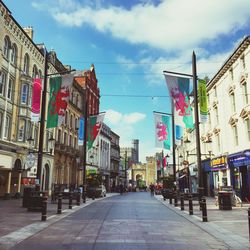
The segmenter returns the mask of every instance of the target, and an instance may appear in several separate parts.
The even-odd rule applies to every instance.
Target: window
[[[248,136],[248,141],[250,141],[250,119],[247,119],[246,122],[246,128]]]
[[[60,144],[61,140],[61,130],[59,128],[57,136],[57,140]]]
[[[215,120],[217,126],[219,123],[219,115],[218,108],[215,108]]]
[[[244,103],[247,104],[248,104],[248,95],[247,88],[247,84],[246,83],[242,85],[243,95]]]
[[[21,92],[21,104],[27,104],[28,98],[29,87],[28,84],[24,83],[23,85],[22,83]]]
[[[36,65],[34,65],[33,67],[32,74],[33,79],[34,78],[38,77],[38,70]]]
[[[8,139],[9,138],[10,126],[10,116],[6,116],[6,119],[4,131],[4,138]]]
[[[73,128],[73,115],[71,113],[70,120],[70,128]]]
[[[11,100],[12,100],[12,98],[13,94],[12,96],[14,84],[13,78],[12,80],[10,77],[8,87],[7,98]]]
[[[23,72],[27,75],[29,75],[29,60],[30,62],[28,54],[25,54],[24,59],[24,65]]]
[[[3,113],[0,112],[0,139],[1,137],[2,128],[3,120]]]
[[[66,111],[65,114],[65,125],[68,125],[68,111]]]
[[[67,146],[67,134],[68,133],[64,132],[64,145]]]
[[[25,129],[26,121],[24,119],[20,119],[19,121],[18,128],[18,141],[24,141],[25,135]]]
[[[32,138],[33,125],[32,125],[31,121],[27,121],[26,136],[26,141],[28,138]]]
[[[237,146],[239,145],[238,136],[238,132],[236,124],[234,127],[233,125],[233,128],[234,140],[235,146]]]
[[[231,104],[231,108],[233,113],[237,112],[236,111],[235,97],[235,94],[233,93],[230,94]]]
[[[69,138],[69,146],[73,146],[72,135],[70,135]]]
[[[221,150],[220,137],[219,133],[218,135],[217,133],[216,139],[218,152],[222,151]]]
[[[39,69],[38,74],[39,78],[42,78],[42,71],[40,70]]]
[[[12,46],[11,53],[11,64],[12,62],[15,66],[17,63],[17,46],[15,44]]]
[[[5,88],[6,84],[7,77],[6,73],[2,72],[0,78],[0,95],[4,95]]]
[[[243,54],[240,59],[242,67],[244,70],[246,67],[245,61],[245,57]]]
[[[4,44],[3,51],[4,57],[7,59],[9,59],[9,53],[11,45],[10,42],[9,37],[6,36],[4,40]]]
[[[232,67],[229,71],[230,77],[233,82],[234,79],[233,68],[232,70]]]

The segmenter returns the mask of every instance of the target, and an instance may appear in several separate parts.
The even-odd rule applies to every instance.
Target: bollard
[[[47,217],[47,198],[48,198],[45,193],[44,193],[42,197],[42,207],[41,214],[42,212],[41,217],[41,221],[46,221]]]
[[[207,198],[203,197],[201,199],[202,215],[203,222],[207,222],[208,221],[207,216],[207,210],[206,203],[206,199]]]
[[[86,203],[86,185],[83,185],[82,195],[83,203]]]
[[[177,192],[175,192],[174,195],[174,206],[177,207],[178,205],[178,201]]]
[[[182,212],[184,209],[184,195],[182,194],[180,195],[181,207]]]
[[[58,203],[57,210],[57,214],[61,214],[62,212],[62,193],[59,193],[58,196]]]
[[[81,196],[80,189],[77,194],[77,204],[76,202],[77,206],[80,206],[80,200]]]
[[[189,196],[189,215],[193,215],[193,201],[191,193]]]
[[[248,209],[248,218],[249,232],[249,241],[250,239],[250,206]]]
[[[72,192],[70,190],[69,197],[69,209],[72,209]]]

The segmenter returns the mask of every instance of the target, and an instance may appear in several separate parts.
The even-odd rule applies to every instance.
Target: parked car
[[[106,197],[106,189],[104,185],[101,185],[97,187],[91,186],[87,187],[86,193],[87,197],[92,198]]]

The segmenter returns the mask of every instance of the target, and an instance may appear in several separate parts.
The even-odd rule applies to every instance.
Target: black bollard
[[[249,232],[249,241],[250,239],[250,206],[248,209],[248,218]]]
[[[174,206],[177,207],[178,205],[178,201],[177,192],[175,190],[174,197]]]
[[[58,201],[57,214],[61,214],[62,212],[62,193],[59,193],[58,196]]]
[[[191,193],[189,196],[189,215],[193,215],[193,201]]]
[[[48,198],[45,193],[44,193],[42,197],[42,204],[41,217],[41,221],[46,221],[47,217],[47,198]]]
[[[83,185],[82,195],[83,203],[86,203],[86,185]]]
[[[77,206],[80,206],[80,200],[81,196],[80,189],[77,194],[77,204],[76,202]]]
[[[72,209],[72,192],[70,190],[69,197],[69,209]]]
[[[207,211],[206,202],[206,198],[204,197],[203,196],[201,200],[202,212],[202,216],[203,222],[207,222],[208,221],[207,216]]]
[[[173,193],[172,192],[168,195],[170,195],[169,198],[169,204],[172,204],[172,199]]]
[[[181,210],[184,210],[184,195],[182,193],[180,196],[181,206]]]

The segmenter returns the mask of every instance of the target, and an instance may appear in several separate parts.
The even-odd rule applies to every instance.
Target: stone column
[[[16,198],[20,198],[21,196],[21,178],[22,174],[21,170],[18,174],[18,183],[17,192],[15,196]]]

